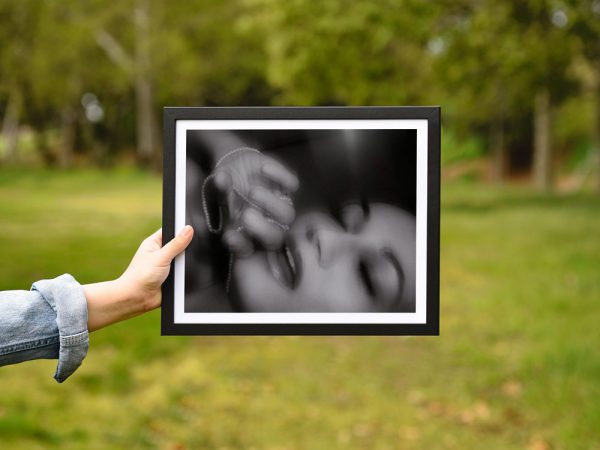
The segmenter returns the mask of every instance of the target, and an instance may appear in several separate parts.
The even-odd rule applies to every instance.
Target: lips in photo
[[[302,268],[302,259],[297,247],[295,240],[290,234],[284,244],[278,251],[271,251],[267,253],[267,262],[270,272],[277,281],[287,288],[291,290],[295,289],[299,284],[301,278]]]

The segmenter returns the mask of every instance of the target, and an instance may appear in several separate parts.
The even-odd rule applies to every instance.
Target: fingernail
[[[190,236],[192,232],[192,228],[190,225],[186,225],[179,234],[183,237],[188,237]]]

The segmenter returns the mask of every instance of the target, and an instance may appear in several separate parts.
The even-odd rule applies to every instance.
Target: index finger
[[[286,191],[291,192],[295,192],[299,186],[299,181],[296,175],[282,164],[274,160],[270,160],[262,165],[261,170],[262,174],[271,181],[277,184]]]

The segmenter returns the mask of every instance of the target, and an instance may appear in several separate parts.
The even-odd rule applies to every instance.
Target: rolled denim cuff
[[[61,383],[71,375],[81,364],[87,353],[89,345],[89,339],[87,327],[88,316],[86,300],[82,286],[69,274],[64,274],[54,279],[48,280],[41,280],[33,284],[32,289],[38,292],[56,313],[56,320],[59,333],[59,356],[57,368],[54,378],[57,382]]]

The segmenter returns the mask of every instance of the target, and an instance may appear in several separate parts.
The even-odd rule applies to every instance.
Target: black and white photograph
[[[174,232],[189,223],[195,231],[192,243],[174,263],[173,284],[166,283],[165,304],[173,306],[162,313],[173,315],[165,333],[202,334],[220,330],[229,335],[237,324],[242,335],[249,324],[253,334],[286,334],[284,326],[293,326],[293,334],[329,334],[344,330],[360,334],[361,325],[370,325],[368,333],[378,334],[377,325],[388,334],[405,333],[394,325],[428,326],[428,282],[437,281],[430,279],[427,267],[427,248],[433,245],[437,256],[439,242],[428,242],[428,147],[429,121],[416,119],[336,119],[328,108],[304,108],[302,118],[278,120],[249,107],[257,118],[249,119],[175,120],[172,144],[164,147],[175,152],[171,175],[165,171],[165,197],[172,196]],[[182,108],[183,115],[192,111],[210,112],[210,108]],[[262,108],[262,112],[276,112],[277,108]],[[318,118],[326,110],[331,119]],[[335,109],[360,113],[362,109]]]

